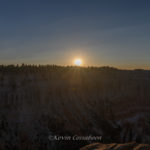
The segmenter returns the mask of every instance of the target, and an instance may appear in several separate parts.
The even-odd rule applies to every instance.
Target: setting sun
[[[80,59],[76,59],[75,58],[74,63],[76,66],[81,66],[82,64],[82,60]]]

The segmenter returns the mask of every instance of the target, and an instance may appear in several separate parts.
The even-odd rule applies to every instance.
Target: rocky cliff
[[[150,71],[140,70],[128,71],[130,70],[122,70],[106,67],[98,68],[90,67],[86,68],[72,67],[46,66],[24,66],[20,67],[6,66],[8,67],[1,66],[0,69],[0,135],[0,144],[3,149],[9,147],[29,149],[29,147],[32,149],[50,149],[48,148],[57,149],[61,147],[68,145],[75,145],[70,149],[76,149],[94,141],[50,141],[48,138],[49,135],[67,135],[74,136],[72,135],[86,136],[90,135],[97,136],[101,135],[102,137],[101,142],[105,143],[120,142],[129,142],[134,141],[142,143],[150,143]]]

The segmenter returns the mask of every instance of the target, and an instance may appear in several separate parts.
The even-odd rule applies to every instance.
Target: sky
[[[110,66],[129,69],[136,68],[150,69],[150,0],[12,0],[0,0],[0,64],[19,64],[23,63],[32,64],[45,64],[68,65],[72,65],[73,60],[76,58],[82,58],[84,66]]]

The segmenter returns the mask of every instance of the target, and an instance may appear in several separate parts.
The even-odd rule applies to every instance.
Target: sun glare
[[[74,63],[76,66],[81,66],[82,64],[82,60],[80,59],[76,59],[75,58]]]

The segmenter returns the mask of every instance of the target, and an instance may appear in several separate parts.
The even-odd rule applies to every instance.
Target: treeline
[[[19,65],[15,65],[11,64],[13,65],[0,65],[0,72],[10,72],[8,71],[15,72],[23,72],[21,71],[25,72],[32,71],[32,72],[36,71],[37,72],[44,71],[59,70],[65,69],[66,70],[71,69],[86,70],[93,70],[108,71],[119,71],[119,69],[113,67],[105,66],[101,67],[91,66],[84,67],[74,66],[62,66],[51,64],[53,65],[38,65],[32,64],[34,65],[23,64]]]

